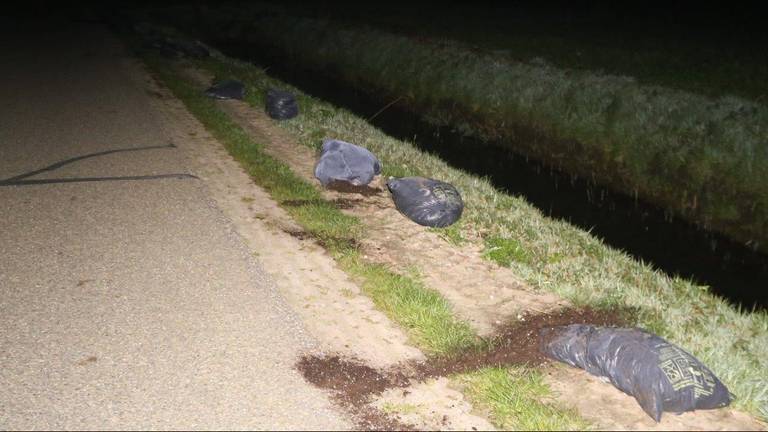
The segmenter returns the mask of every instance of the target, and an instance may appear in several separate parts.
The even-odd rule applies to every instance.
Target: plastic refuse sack
[[[591,374],[608,379],[614,386],[635,398],[645,412],[656,421],[660,421],[663,411],[678,413],[700,409],[712,409],[727,406],[731,400],[731,395],[723,383],[704,365],[689,353],[657,336],[637,328],[612,328],[576,324],[542,330],[542,351],[550,357],[583,369]]]
[[[364,186],[371,182],[376,174],[380,174],[380,162],[370,151],[360,146],[339,140],[328,139],[323,142],[319,159],[315,167],[315,176],[325,187],[334,182],[343,182],[355,186]]]
[[[274,119],[281,120],[290,119],[298,115],[298,105],[293,95],[289,92],[276,89],[269,89],[267,93],[266,102],[266,110],[269,116]]]
[[[397,209],[408,218],[421,225],[433,227],[446,227],[456,222],[461,216],[463,209],[463,202],[459,193],[451,184],[432,179],[420,177],[406,177],[402,178],[392,178],[386,183],[391,193]]]
[[[216,83],[205,91],[205,95],[218,99],[237,99],[242,100],[245,96],[245,87],[240,81],[228,79]]]

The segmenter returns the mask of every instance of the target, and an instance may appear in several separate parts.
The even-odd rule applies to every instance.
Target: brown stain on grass
[[[499,327],[495,336],[488,340],[485,347],[475,350],[444,357],[432,359],[425,363],[415,364],[414,367],[417,372],[415,378],[419,380],[468,372],[487,367],[500,367],[514,365],[541,366],[550,361],[540,350],[542,342],[540,334],[543,329],[573,324],[590,324],[598,326],[624,326],[631,322],[632,310],[601,310],[590,308],[566,308],[551,312],[525,315],[517,321]]]
[[[392,417],[368,405],[369,398],[386,390],[393,387],[403,387],[408,385],[408,380],[402,375],[392,372],[383,372],[366,365],[361,360],[350,358],[343,358],[336,355],[329,356],[306,356],[300,359],[296,366],[307,381],[320,388],[332,391],[334,400],[351,414],[355,420],[357,428],[361,430],[416,430],[413,426],[402,423]]]
[[[469,372],[485,367],[518,366],[539,367],[551,361],[539,350],[542,342],[540,335],[543,329],[572,324],[591,324],[599,326],[625,326],[632,322],[635,311],[629,309],[621,310],[601,310],[589,308],[565,308],[553,312],[524,315],[517,321],[499,327],[495,336],[486,341],[481,347],[450,355],[435,357],[423,362],[408,362],[386,370],[377,370],[354,358],[343,358],[337,355],[321,356],[303,356],[295,366],[306,380],[316,386],[331,391],[335,400],[355,416],[361,429],[412,429],[411,425],[404,425],[369,406],[371,398],[391,388],[408,387],[411,382],[420,382],[428,379]]]

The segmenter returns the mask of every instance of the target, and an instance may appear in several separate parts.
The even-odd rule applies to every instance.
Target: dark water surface
[[[710,287],[712,291],[736,305],[764,310],[768,304],[768,257],[738,243],[671,216],[662,209],[548,167],[496,145],[463,136],[446,127],[430,125],[396,103],[380,112],[390,101],[362,92],[315,72],[302,69],[255,45],[229,40],[212,42],[226,54],[268,69],[270,75],[300,88],[307,93],[349,110],[364,118],[375,117],[369,122],[392,137],[414,142],[418,147],[439,157],[456,167],[479,176],[486,176],[499,189],[524,198],[550,217],[565,220],[590,232],[610,246],[622,250],[670,275],[679,275]]]

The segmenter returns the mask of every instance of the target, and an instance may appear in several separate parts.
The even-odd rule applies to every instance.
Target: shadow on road
[[[55,170],[63,166],[86,159],[96,157],[117,153],[161,149],[175,148],[177,147],[173,144],[158,146],[150,146],[110,150],[88,154],[60,161],[43,168],[5,179],[0,181],[0,186],[19,186],[49,184],[83,182],[118,181],[150,180],[170,178],[181,179],[188,179],[186,178],[198,179],[198,177],[191,174],[181,173],[135,176],[120,176],[92,177],[26,180],[25,179],[41,173]]]

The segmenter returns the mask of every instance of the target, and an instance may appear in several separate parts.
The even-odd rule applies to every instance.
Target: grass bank
[[[427,175],[448,181],[456,185],[462,193],[466,207],[461,223],[447,230],[438,230],[449,242],[476,241],[485,243],[487,257],[510,267],[535,288],[555,292],[579,305],[637,308],[640,312],[637,324],[685,347],[710,366],[738,397],[735,406],[756,414],[768,415],[768,313],[738,310],[710,294],[706,288],[682,279],[668,277],[618,251],[608,247],[588,233],[563,222],[547,218],[520,198],[501,193],[484,179],[468,175],[417,149],[414,145],[388,137],[361,118],[308,95],[268,76],[263,70],[225,57],[199,63],[200,67],[219,77],[235,77],[246,83],[248,91],[247,101],[256,109],[263,109],[265,91],[272,87],[289,89],[297,95],[302,115],[294,120],[279,123],[304,145],[317,150],[323,138],[332,137],[363,145],[375,153],[382,162],[384,175]]]
[[[511,150],[665,208],[684,219],[725,234],[756,249],[768,252],[768,190],[764,186],[768,178],[768,127],[768,109],[764,105],[734,96],[712,97],[639,82],[634,77],[603,74],[585,70],[560,68],[536,61],[516,61],[505,56],[448,40],[425,40],[367,28],[348,28],[332,21],[273,14],[249,14],[247,8],[236,17],[225,10],[212,12],[195,22],[196,29],[218,39],[230,38],[269,46],[284,56],[286,61],[341,80],[362,91],[369,92],[389,101],[400,97],[399,102],[433,124],[452,127],[465,134],[499,142]]]
[[[247,64],[222,58],[198,64],[216,75],[239,78],[247,84],[250,103],[259,109],[263,106],[263,93],[267,88],[276,86],[290,89],[298,95],[302,115],[297,119],[279,124],[293,133],[300,143],[316,149],[323,137],[334,137],[367,146],[383,161],[385,175],[427,175],[451,181],[462,191],[466,205],[465,215],[460,225],[443,232],[450,241],[485,241],[489,257],[509,266],[534,287],[555,292],[579,305],[628,306],[640,309],[638,324],[688,349],[713,369],[737,396],[735,406],[768,419],[768,315],[735,309],[707,292],[706,288],[678,278],[669,278],[617,251],[609,248],[587,233],[562,222],[548,219],[521,199],[501,193],[483,179],[467,175],[420,151],[409,143],[394,140],[372,127],[362,119],[314,98],[271,78],[263,71]]]
[[[473,403],[490,410],[493,423],[502,430],[590,430],[590,424],[579,417],[574,411],[561,409],[547,402],[553,399],[551,391],[544,381],[543,375],[539,373],[531,373],[528,369],[514,368],[486,368],[460,377],[459,381],[465,385],[465,393]]]
[[[187,108],[248,172],[254,181],[266,190],[305,230],[326,247],[343,269],[358,280],[364,293],[372,298],[377,307],[405,329],[414,343],[430,355],[444,356],[479,348],[484,344],[473,332],[468,324],[455,318],[448,303],[439,293],[423,286],[417,275],[398,274],[381,265],[368,263],[362,259],[356,249],[357,241],[364,233],[358,220],[342,213],[331,202],[324,200],[316,188],[294,174],[287,165],[265,153],[261,144],[255,141],[222,111],[217,108],[214,101],[204,96],[199,87],[187,81],[166,62],[148,55],[144,60],[159,80],[166,86],[185,104]],[[544,403],[539,400],[542,392],[548,392],[541,383],[535,393],[528,387],[510,386],[510,377],[495,369],[496,376],[481,375],[482,371],[458,378],[472,387],[472,397],[479,404],[487,407],[493,412],[496,425],[517,425],[524,429],[529,425],[536,425],[545,430],[583,430],[588,424],[573,411],[561,409],[552,402]],[[517,380],[542,383],[543,377],[537,370],[518,367],[514,369]],[[509,410],[497,397],[501,390],[516,401],[515,410]],[[557,421],[547,419],[555,413]]]

